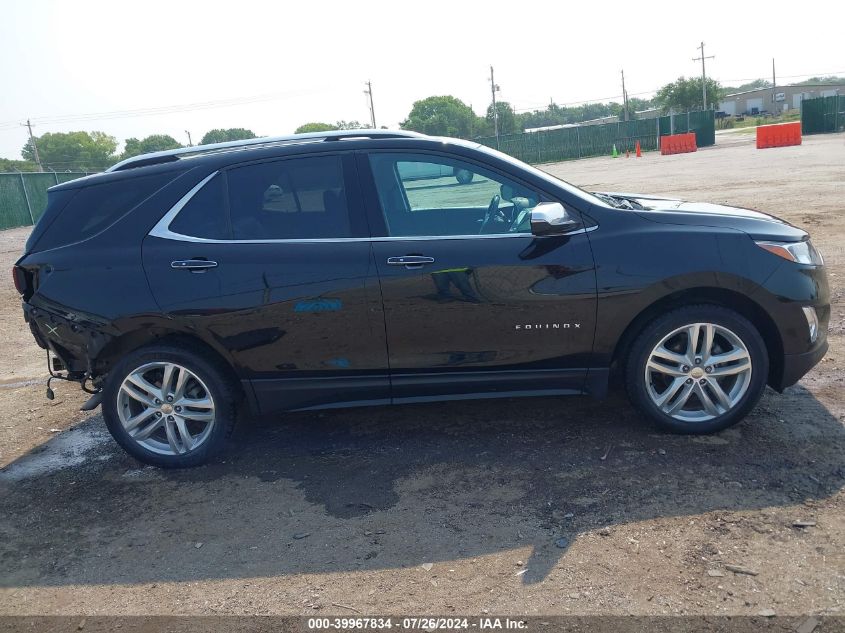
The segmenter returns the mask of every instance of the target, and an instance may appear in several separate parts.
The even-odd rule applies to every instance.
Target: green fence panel
[[[697,111],[689,113],[689,131],[696,133],[696,143],[698,147],[705,147],[715,145],[715,112],[711,110]]]
[[[704,111],[694,111],[660,117],[660,136],[692,132],[696,133],[696,146],[701,147],[715,145],[715,113],[711,110]]]
[[[32,215],[35,222],[40,218],[47,206],[47,189],[57,183],[53,173],[30,173],[25,175],[24,180]]]
[[[830,133],[845,131],[845,96],[840,95],[803,100],[801,104],[801,112],[802,134]]]
[[[529,163],[540,163],[561,161],[593,156],[610,155],[615,145],[620,154],[627,150],[633,152],[638,141],[643,151],[651,151],[659,149],[659,136],[670,134],[674,127],[674,133],[695,132],[698,146],[704,147],[715,144],[715,113],[708,110],[650,119],[617,122],[595,125],[586,125],[527,133],[501,135],[498,142],[498,149],[514,157]],[[497,148],[496,137],[483,137],[476,140],[486,146]]]
[[[648,120],[634,121],[597,125],[581,126],[536,132],[505,135],[500,136],[498,147],[503,152],[530,163],[541,163],[576,159],[591,156],[610,155],[614,145],[621,154],[627,150],[634,151],[638,140],[644,152],[657,148],[657,122],[653,119]],[[490,147],[496,147],[496,137],[484,137],[475,140]]]
[[[87,175],[86,173],[70,172],[61,173],[55,172],[26,172],[22,173],[0,173],[0,230],[16,227],[30,225],[38,221],[47,206],[47,189],[52,186]]]
[[[24,181],[20,174],[0,174],[0,229],[10,228],[32,224],[32,220],[26,199]]]

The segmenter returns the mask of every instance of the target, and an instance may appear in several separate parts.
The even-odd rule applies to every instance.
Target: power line
[[[244,97],[136,109],[60,115],[47,115],[30,118],[40,124],[80,123],[103,120],[161,115],[190,112],[199,110],[221,108],[244,105],[321,92],[330,92],[333,88],[327,88],[269,93]],[[601,102],[619,98],[654,94],[659,88],[640,92],[571,101],[556,105],[569,106]],[[781,76],[782,79],[791,79],[801,77],[809,78],[815,76],[830,76],[845,74],[845,69],[836,71],[816,72]],[[15,129],[20,125],[19,119],[0,122],[0,131]],[[539,104],[531,107],[515,108],[515,112],[525,112],[546,109],[549,104]],[[721,79],[721,83],[740,81],[752,81],[761,77]],[[491,66],[491,90],[494,85]],[[497,112],[494,112],[494,122],[498,122]],[[373,114],[371,105],[371,120]]]
[[[573,106],[594,103],[600,103],[615,99],[619,99],[623,98],[624,94],[615,94],[615,95],[557,103],[552,100],[557,106]],[[791,75],[782,75],[781,79],[789,79],[801,77],[809,78],[815,76],[832,76],[840,74],[845,74],[845,70],[838,71],[806,73]],[[526,112],[547,109],[549,104],[545,103],[526,107],[514,108],[514,112]],[[734,78],[726,79],[713,78],[723,84],[728,82],[751,81],[763,78],[759,77]],[[646,95],[651,95],[657,92],[660,88],[641,91],[636,93],[627,93],[628,98]]]
[[[555,105],[566,107],[571,106],[584,105],[592,103],[599,103],[618,98],[622,98],[623,94],[618,94],[599,98],[585,99],[559,103],[555,102]],[[524,112],[547,108],[549,104],[541,104],[535,106],[519,108],[514,109],[515,112]],[[634,93],[627,93],[627,97],[634,97],[651,94],[655,93],[658,89],[651,90]]]
[[[134,109],[110,111],[93,113],[84,113],[61,115],[48,115],[32,118],[39,123],[48,124],[137,117],[186,112],[198,110],[228,107],[274,100],[289,97],[332,91],[331,87],[324,88],[281,92],[202,102]],[[10,126],[17,125],[17,121],[0,122],[0,129]]]
[[[800,77],[805,77],[809,78],[814,77],[835,76],[841,73],[845,74],[845,70],[839,70],[839,71],[807,73],[792,75],[782,75],[781,78],[786,79]],[[724,79],[720,79],[719,82],[749,81],[753,81],[764,77],[756,77],[736,78]]]

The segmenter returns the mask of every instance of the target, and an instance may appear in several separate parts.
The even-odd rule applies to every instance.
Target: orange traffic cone
[[[637,140],[635,149],[636,157],[641,157],[642,153],[640,144],[639,140],[638,142]]]

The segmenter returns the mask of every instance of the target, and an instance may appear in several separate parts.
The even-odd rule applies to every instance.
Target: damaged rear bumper
[[[112,337],[103,333],[99,327],[76,314],[64,312],[60,310],[34,306],[24,301],[23,306],[24,318],[28,325],[37,344],[42,348],[48,350],[58,357],[71,376],[76,377],[95,376],[94,360]]]

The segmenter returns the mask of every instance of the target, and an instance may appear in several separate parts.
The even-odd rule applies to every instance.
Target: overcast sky
[[[530,2],[457,1],[385,2],[150,0],[139,2],[72,0],[4,0],[0,6],[0,157],[19,158],[27,131],[16,124],[32,118],[36,133],[101,130],[122,139],[165,132],[185,144],[188,129],[196,143],[209,128],[248,127],[260,135],[288,134],[305,121],[369,120],[363,82],[372,79],[377,124],[396,128],[416,100],[435,94],[453,94],[482,114],[490,101],[489,66],[494,64],[500,99],[509,101],[519,110],[545,106],[553,98],[557,104],[621,99],[620,72],[624,67],[629,95],[647,94],[681,75],[700,75],[697,46],[704,39],[708,74],[728,85],[771,75],[771,58],[776,57],[779,84],[821,73],[845,73],[845,48],[842,44],[845,2],[829,0],[804,4],[811,12],[802,16],[800,4],[780,11],[775,4],[754,6],[727,2]],[[160,108],[164,113],[116,117],[115,112]]]

